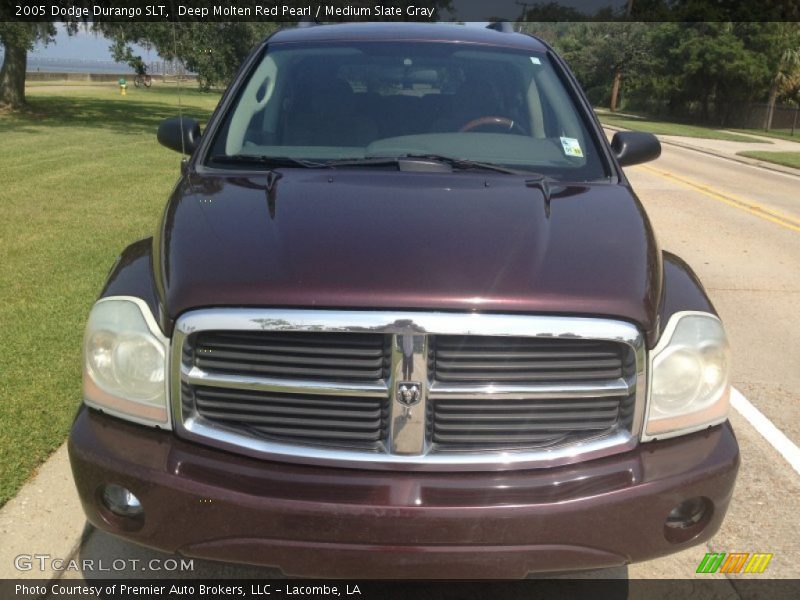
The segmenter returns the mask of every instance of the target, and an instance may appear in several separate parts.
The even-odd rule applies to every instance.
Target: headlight
[[[723,422],[728,414],[730,388],[729,384],[730,360],[728,343],[720,320],[711,314],[695,312],[683,312],[675,314],[670,320],[656,348],[651,352],[649,400],[644,440],[677,436]]]
[[[168,342],[159,329],[146,303],[141,299],[130,297],[109,297],[97,302],[90,313],[84,339],[84,400],[86,404],[122,418],[150,425],[169,426],[166,374],[168,351]]]

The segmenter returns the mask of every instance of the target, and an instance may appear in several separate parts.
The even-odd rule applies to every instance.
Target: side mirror
[[[659,141],[656,136],[650,133],[632,131],[616,132],[611,140],[611,147],[615,154],[620,166],[628,166],[643,163],[657,159],[661,153],[661,146]]]
[[[170,149],[190,155],[193,153],[199,143],[201,133],[199,124],[196,120],[185,117],[174,117],[163,120],[158,128],[157,134],[157,138],[160,144]]]

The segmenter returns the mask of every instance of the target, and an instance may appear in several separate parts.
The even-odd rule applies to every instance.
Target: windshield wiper
[[[426,161],[448,165],[455,170],[488,170],[507,174],[532,176],[537,174],[528,171],[518,170],[491,163],[487,163],[435,154],[407,154],[399,156],[371,157],[360,159],[347,159],[330,161],[325,164],[330,167],[352,166],[363,167],[377,167],[400,164],[404,161]]]
[[[266,168],[277,167],[327,168],[327,163],[320,163],[303,159],[295,158],[284,156],[250,155],[244,154],[236,154],[234,155],[218,155],[211,157],[211,161],[224,164],[262,165]]]

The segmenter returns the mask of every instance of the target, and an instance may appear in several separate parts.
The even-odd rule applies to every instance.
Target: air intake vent
[[[569,399],[547,398],[534,400],[492,399],[438,399],[433,403],[432,440],[442,448],[447,447],[466,449],[472,447],[479,448],[502,447],[507,449],[520,448],[543,447],[576,441],[600,434],[606,434],[618,427],[629,425],[633,412],[634,396]]]
[[[446,394],[437,395],[429,405],[429,438],[441,449],[464,450],[478,448],[539,448],[576,442],[600,435],[607,435],[631,425],[635,397],[632,392],[636,358],[627,346],[607,341],[504,337],[462,336],[433,336],[429,356],[429,371],[433,373],[433,390],[447,390]]]
[[[193,398],[196,411],[203,418],[278,441],[312,444],[374,448],[385,437],[388,417],[388,398],[354,397],[268,392],[259,392],[184,385],[183,398]]]
[[[622,377],[624,368],[633,366],[634,357],[629,355],[626,366],[622,346],[613,342],[530,338],[469,336],[436,336],[429,357],[429,371],[433,372],[435,381],[450,383],[570,383],[612,380]]]
[[[184,362],[196,367],[207,373],[241,376],[296,379],[323,381],[376,382],[387,378],[389,363],[389,340],[387,336],[366,334],[299,332],[231,332],[209,331],[194,335],[193,344],[185,347]]]

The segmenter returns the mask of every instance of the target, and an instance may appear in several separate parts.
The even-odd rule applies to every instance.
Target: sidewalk
[[[65,442],[47,461],[40,466],[35,476],[24,485],[17,495],[0,508],[0,537],[4,541],[0,547],[0,579],[48,579],[60,576],[50,565],[50,559],[70,560],[76,556],[80,548],[85,522],[80,502],[73,481]],[[44,571],[39,568],[40,560],[46,564]]]

